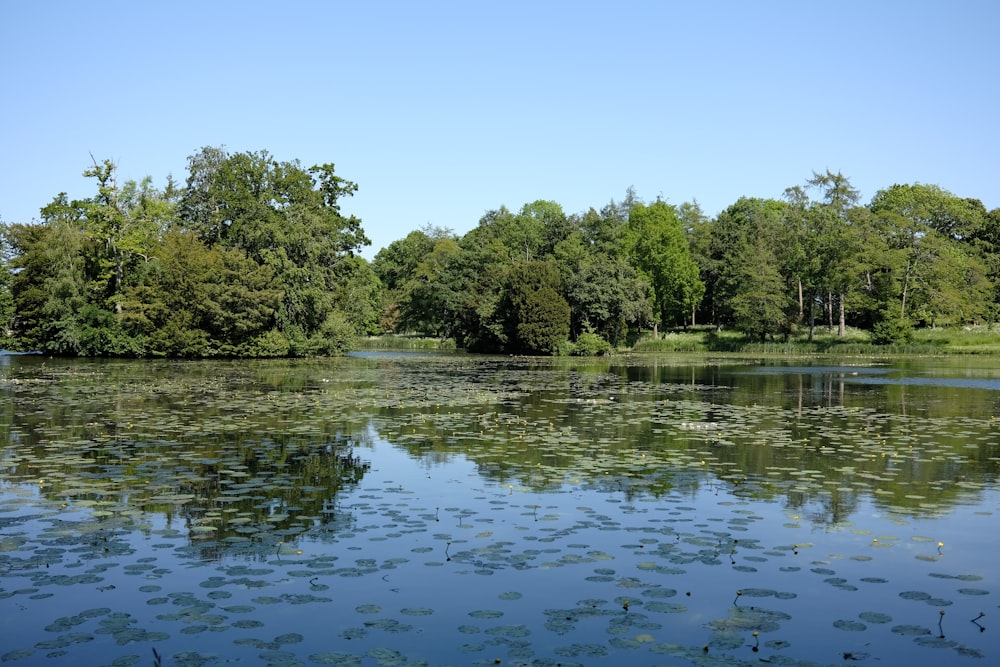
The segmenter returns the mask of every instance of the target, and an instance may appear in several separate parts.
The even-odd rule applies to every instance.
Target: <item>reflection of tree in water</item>
[[[786,492],[785,508],[803,516],[813,524],[825,526],[833,526],[849,520],[849,517],[857,511],[860,498],[856,493],[833,488],[830,493],[822,494],[808,494],[800,491],[790,490]]]
[[[238,553],[259,554],[267,547],[273,556],[275,544],[292,541],[309,530],[340,531],[351,521],[337,506],[337,494],[359,483],[371,465],[354,454],[354,447],[370,437],[365,431],[359,436],[338,435],[321,441],[298,437],[255,440],[217,438],[214,442],[180,443],[120,441],[100,444],[80,443],[79,449],[63,445],[59,455],[63,460],[56,478],[41,487],[44,496],[67,505],[92,506],[101,514],[108,513],[120,527],[148,530],[151,516],[161,515],[170,531],[179,520],[205,560]],[[44,459],[45,469],[28,459],[18,463],[18,475],[30,480],[53,477],[53,456]]]
[[[225,551],[259,552],[260,547],[295,540],[297,536],[311,530],[329,531],[343,528],[348,517],[337,507],[336,498],[341,491],[359,483],[371,466],[353,453],[354,439],[339,438],[329,442],[315,443],[305,440],[266,441],[241,447],[238,461],[204,462],[192,466],[191,473],[177,488],[177,493],[194,495],[196,499],[177,508],[171,506],[161,507],[170,522],[175,516],[184,521],[193,542],[220,544]]]

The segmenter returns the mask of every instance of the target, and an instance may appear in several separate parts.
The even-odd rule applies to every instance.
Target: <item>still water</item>
[[[828,363],[677,356],[590,361],[377,354],[325,361],[157,362],[76,361],[0,355],[0,661],[26,665],[670,665],[995,664],[1000,657],[1000,575],[999,571],[1000,361],[976,359]]]

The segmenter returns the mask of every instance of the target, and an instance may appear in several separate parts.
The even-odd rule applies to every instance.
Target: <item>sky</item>
[[[299,160],[304,167],[333,162],[338,175],[359,185],[341,211],[358,216],[372,243],[362,254],[370,260],[379,249],[428,224],[464,234],[489,210],[551,199],[570,215],[622,200],[631,186],[642,201],[696,202],[712,217],[743,196],[772,198],[826,169],[846,175],[866,204],[877,191],[898,183],[926,183],[1000,208],[1000,4],[994,0],[688,1],[589,0],[339,1],[173,0],[165,2],[0,1],[0,222],[31,222],[60,191],[79,199],[96,194],[95,182],[81,175],[96,159],[116,162],[119,180],[150,178],[157,187],[187,178],[187,158],[206,146],[223,146],[230,152],[267,150],[278,161]]]

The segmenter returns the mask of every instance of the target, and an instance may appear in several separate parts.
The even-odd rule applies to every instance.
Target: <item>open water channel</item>
[[[401,354],[363,354],[334,360],[206,362],[75,361],[32,356],[0,356],[0,661],[17,665],[609,665],[993,665],[1000,661],[1000,361],[991,359],[813,362],[682,356],[628,357],[594,361]]]

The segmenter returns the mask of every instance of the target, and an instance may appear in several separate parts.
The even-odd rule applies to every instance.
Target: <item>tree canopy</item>
[[[330,163],[305,168],[297,161],[279,161],[266,151],[231,153],[220,147],[205,147],[188,158],[186,182],[155,187],[150,179],[120,181],[115,163],[95,160],[83,173],[94,182],[92,196],[72,201],[62,192],[40,209],[40,221],[0,224],[0,315],[4,347],[63,355],[159,357],[254,357],[340,354],[360,335],[397,333],[449,338],[470,351],[534,354],[597,353],[629,345],[638,336],[696,324],[740,330],[750,341],[784,336],[824,325],[843,336],[847,325],[869,330],[875,342],[897,342],[915,327],[989,322],[1000,317],[1000,210],[988,211],[978,199],[959,197],[933,184],[896,184],[877,192],[867,206],[845,175],[826,170],[787,188],[782,199],[742,197],[712,218],[695,201],[674,205],[660,199],[646,204],[630,188],[622,200],[568,215],[556,201],[535,200],[514,211],[504,206],[489,210],[464,234],[429,225],[403,234],[367,261],[357,253],[369,243],[360,220],[342,209],[359,186],[339,176]]]
[[[369,243],[357,218],[341,214],[340,199],[354,193],[358,186],[335,175],[332,163],[305,169],[296,162],[279,162],[265,152],[231,154],[220,148],[205,148],[189,159],[190,173],[185,187],[154,188],[150,180],[118,182],[116,166],[111,161],[95,162],[83,175],[94,179],[97,191],[89,198],[71,201],[62,193],[41,209],[40,224],[5,224],[7,299],[13,303],[5,334],[12,347],[70,355],[100,355],[206,357],[334,354],[347,350],[354,335],[375,330],[379,283],[367,263],[357,263],[354,253]]]

